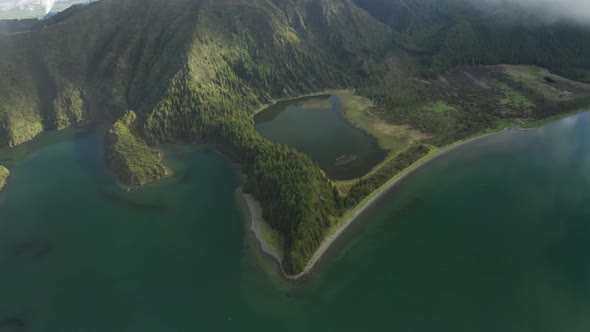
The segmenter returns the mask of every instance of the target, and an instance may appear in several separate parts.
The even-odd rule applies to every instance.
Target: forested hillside
[[[180,138],[196,141],[214,141],[230,148],[239,158],[248,180],[246,186],[263,204],[265,218],[285,239],[283,268],[290,273],[300,272],[323,239],[327,229],[341,210],[340,198],[332,183],[319,168],[306,156],[289,148],[270,143],[255,132],[252,113],[261,104],[274,98],[294,96],[329,88],[353,86],[361,77],[362,64],[377,57],[370,51],[382,49],[388,45],[389,30],[361,11],[355,10],[351,3],[336,1],[313,1],[285,2],[282,7],[276,7],[263,0],[239,3],[210,2],[204,5],[196,35],[188,50],[188,62],[173,80],[165,96],[148,116],[145,125],[145,137],[152,143],[170,142]],[[349,24],[357,22],[354,31],[348,32]],[[208,30],[209,26],[220,27],[214,31]]]
[[[528,122],[590,104],[589,87],[531,68],[486,66],[504,63],[539,65],[576,80],[590,80],[590,33],[584,28],[566,24],[525,26],[511,21],[495,27],[496,18],[454,1],[412,0],[104,0],[90,5],[73,7],[47,20],[5,23],[0,41],[0,145],[13,146],[28,141],[44,130],[60,129],[100,119],[115,123],[107,137],[107,159],[125,184],[140,185],[166,175],[158,153],[147,145],[179,141],[216,143],[239,160],[248,179],[246,186],[263,204],[265,218],[285,239],[283,268],[289,273],[300,272],[337,218],[392,176],[428,152],[427,145],[440,146],[507,124]],[[253,112],[264,104],[279,99],[333,88],[352,88],[375,102],[374,113],[388,123],[408,126],[425,134],[424,142],[404,152],[375,173],[354,185],[348,197],[344,197],[310,158],[290,148],[271,143],[254,132]]]
[[[351,87],[365,79],[370,66],[386,54],[391,42],[390,29],[348,1],[322,0],[273,1],[256,0],[246,1],[104,1],[87,6],[73,8],[46,21],[46,26],[33,25],[30,31],[0,37],[3,50],[0,67],[5,74],[0,81],[3,144],[14,145],[27,141],[43,130],[95,119],[110,119],[114,122],[127,108],[135,111],[139,128],[146,141],[153,144],[180,140],[217,142],[232,150],[239,159],[248,178],[247,187],[263,202],[265,218],[285,237],[285,271],[292,272],[300,271],[321,241],[329,225],[339,213],[339,196],[332,183],[309,158],[291,149],[270,143],[254,132],[252,114],[254,110],[270,100],[338,87]],[[110,164],[124,173],[120,178],[132,185],[150,181],[159,161],[146,151],[132,152],[131,158],[123,158],[119,152],[133,146],[142,147],[136,130],[128,130],[124,118],[112,129],[108,142]],[[134,168],[138,174],[127,174]]]
[[[546,22],[521,9],[519,10],[507,4],[498,9],[483,11],[477,1],[459,0],[406,0],[402,1],[380,0],[353,0],[356,4],[393,29],[396,36],[396,44],[405,51],[417,58],[422,74],[436,76],[455,65],[496,64],[534,64],[576,80],[590,82],[590,27],[567,21]]]
[[[175,1],[173,6],[161,1],[144,2],[125,0],[118,1],[103,1],[90,5],[73,7],[40,24],[35,24],[27,31],[0,36],[0,66],[2,73],[0,77],[0,144],[15,145],[30,139],[43,130],[61,127],[56,121],[60,116],[58,97],[64,95],[81,95],[83,115],[80,119],[115,118],[128,108],[145,110],[155,103],[181,65],[184,48],[192,35],[194,23],[192,19],[196,5],[193,1]]]

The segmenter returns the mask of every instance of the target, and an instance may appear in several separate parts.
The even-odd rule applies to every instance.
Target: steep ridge
[[[53,17],[42,25],[36,25],[32,31],[0,36],[0,65],[3,73],[0,77],[0,137],[3,144],[14,145],[30,139],[42,130],[60,127],[53,120],[55,111],[51,106],[54,99],[72,89],[81,94],[89,119],[117,117],[126,109],[142,110],[148,108],[167,86],[167,82],[180,68],[184,49],[192,34],[194,12],[197,8],[197,2],[177,0],[173,6],[161,1],[107,1],[76,7]]]

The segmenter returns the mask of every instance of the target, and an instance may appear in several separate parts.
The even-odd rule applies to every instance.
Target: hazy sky
[[[498,6],[505,7],[515,6],[525,10],[538,17],[548,21],[564,20],[572,20],[579,23],[590,24],[590,0],[466,0],[475,5],[483,8],[487,6],[498,7]],[[56,0],[0,0],[0,3],[4,3],[33,2],[42,3],[47,7],[52,7]],[[65,0],[57,0],[57,2],[61,2]],[[446,0],[437,0],[441,2]]]
[[[508,7],[515,6],[528,12],[546,21],[552,21],[567,20],[585,24],[590,24],[590,0],[467,0],[477,6]]]

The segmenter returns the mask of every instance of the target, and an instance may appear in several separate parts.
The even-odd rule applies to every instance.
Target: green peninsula
[[[109,166],[117,175],[122,184],[135,187],[147,184],[160,179],[168,175],[169,171],[161,164],[162,156],[160,152],[148,146],[136,133],[136,114],[132,111],[128,111],[121,119],[116,122],[107,133],[105,141],[106,159]]]

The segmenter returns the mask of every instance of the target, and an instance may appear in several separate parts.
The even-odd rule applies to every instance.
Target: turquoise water
[[[0,331],[440,331],[588,331],[590,327],[590,189],[590,114],[581,114],[532,131],[513,131],[485,138],[455,150],[418,170],[382,199],[346,232],[307,280],[293,283],[280,279],[273,262],[259,255],[246,229],[242,209],[234,192],[240,181],[233,166],[215,151],[172,146],[165,152],[176,176],[138,192],[120,192],[102,163],[101,130],[60,134],[14,155],[0,154],[14,173],[0,197]]]
[[[343,117],[340,97],[336,96],[324,95],[326,96],[309,97],[280,102],[257,114],[255,118],[257,131],[263,136],[273,142],[290,146],[308,155],[317,162],[330,178],[338,180],[354,179],[366,174],[386,157],[387,151],[380,149],[376,139],[362,130],[354,126]]]
[[[214,151],[193,152],[180,150],[167,152],[177,177],[134,193],[126,193],[119,190],[103,166],[101,132],[77,133],[35,151],[12,167],[10,183],[0,195],[0,312],[0,331],[19,330],[18,325],[24,325],[26,331],[169,331],[194,330],[209,322],[195,319],[201,311],[210,320],[228,319],[227,294],[238,293],[244,242],[243,221],[233,198],[238,179],[232,166]],[[221,258],[214,255],[217,250],[223,253]]]

